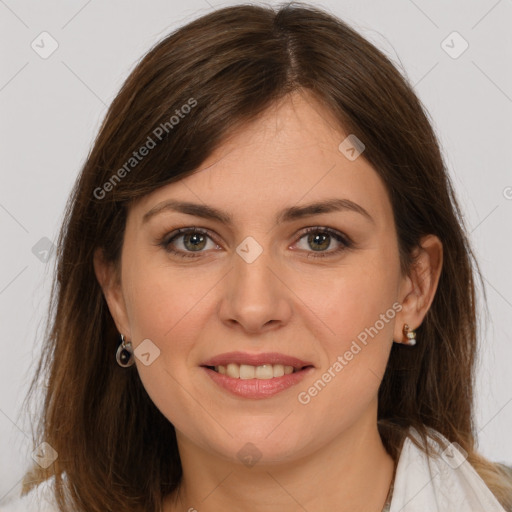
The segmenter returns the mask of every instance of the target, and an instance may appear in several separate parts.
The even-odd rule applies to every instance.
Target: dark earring
[[[416,334],[415,330],[410,329],[408,325],[404,323],[403,332],[406,337],[407,339],[408,340],[404,343],[409,346],[414,346],[416,343]]]
[[[125,368],[132,366],[135,362],[133,355],[133,351],[132,347],[131,342],[125,342],[124,335],[121,334],[121,343],[118,347],[116,354],[116,358],[117,362],[120,366]]]

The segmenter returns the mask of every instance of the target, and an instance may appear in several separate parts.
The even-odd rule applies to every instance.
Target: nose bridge
[[[252,237],[247,237],[238,245],[233,261],[233,267],[228,278],[228,289],[223,299],[221,314],[225,321],[235,321],[243,326],[246,330],[256,331],[272,321],[284,321],[289,313],[289,306],[285,291],[287,289],[275,275],[279,266],[272,256],[272,252],[268,246],[264,246]]]
[[[236,293],[239,298],[250,297],[254,300],[261,296],[261,300],[268,304],[276,294],[274,276],[270,270],[275,264],[273,260],[270,248],[262,245],[252,237],[248,237],[236,248],[236,257],[234,258],[233,281]],[[266,295],[265,299],[262,295]]]

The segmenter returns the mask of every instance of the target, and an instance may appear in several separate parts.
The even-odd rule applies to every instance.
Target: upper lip
[[[312,366],[312,363],[300,359],[292,356],[274,352],[253,354],[242,352],[230,352],[215,356],[204,362],[201,366],[225,366],[230,363],[245,364],[255,366],[261,366],[265,364],[281,364],[285,366],[291,366],[297,369],[300,369],[306,366]]]

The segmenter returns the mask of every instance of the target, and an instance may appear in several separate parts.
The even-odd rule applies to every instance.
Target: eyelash
[[[170,248],[173,241],[181,236],[188,234],[198,234],[208,236],[213,242],[217,243],[209,231],[199,228],[182,228],[176,230],[158,241],[157,245],[162,246],[166,252],[184,258],[195,258],[199,257],[202,251],[197,251],[198,255],[194,255],[192,251],[185,252]],[[317,233],[330,235],[337,241],[343,245],[340,248],[326,252],[306,251],[311,253],[313,258],[320,258],[331,257],[337,255],[343,251],[353,247],[353,242],[346,236],[333,229],[325,227],[309,227],[304,230],[298,240],[299,241],[305,236],[312,232]]]

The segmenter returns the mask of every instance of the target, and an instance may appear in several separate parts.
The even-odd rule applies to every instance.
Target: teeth
[[[235,378],[240,378],[240,369],[239,365],[231,363],[227,365],[226,370],[226,374],[228,377]]]
[[[263,365],[255,368],[254,373],[254,377],[260,379],[270,379],[274,377],[274,370],[272,365]],[[241,379],[242,377],[242,370],[243,366],[241,366]]]
[[[214,367],[215,371],[228,377],[240,379],[244,380],[257,378],[258,379],[265,380],[293,373],[297,371],[291,366],[287,366],[279,364],[274,365],[266,364],[259,366],[255,366],[243,364],[230,363],[226,366],[219,365]]]
[[[239,375],[240,379],[251,379],[255,378],[256,368],[253,366],[243,364],[239,366]]]

